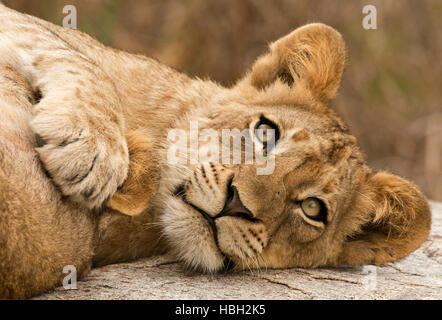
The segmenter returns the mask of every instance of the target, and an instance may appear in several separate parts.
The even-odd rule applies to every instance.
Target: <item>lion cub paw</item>
[[[160,173],[158,157],[153,148],[154,143],[149,140],[149,136],[140,130],[128,132],[126,138],[129,150],[129,156],[130,160],[128,176],[121,188],[113,195],[107,204],[107,206],[122,213],[130,216],[134,216],[139,214],[148,208],[157,193],[160,179]]]
[[[44,166],[49,176],[65,196],[69,196],[74,201],[80,203],[92,209],[99,207],[113,195],[118,187],[122,185],[126,178],[129,164],[128,150],[126,141],[119,127],[114,123],[106,119],[95,119],[78,111],[61,109],[56,112],[37,112],[35,117],[31,122],[31,126],[37,136],[37,151]]]

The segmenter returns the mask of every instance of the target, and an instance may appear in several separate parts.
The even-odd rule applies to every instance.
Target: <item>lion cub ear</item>
[[[361,187],[360,192],[355,200],[352,213],[350,218],[354,221],[359,220],[360,224],[358,230],[344,244],[343,249],[340,255],[338,264],[353,265],[375,264],[380,265],[403,258],[418,248],[427,239],[431,224],[431,214],[429,206],[425,198],[414,184],[395,175],[385,172],[380,172],[369,177]]]
[[[302,86],[310,91],[315,98],[322,102],[327,103],[330,99],[334,97],[339,87],[346,62],[346,46],[341,34],[334,29],[326,25],[318,23],[306,25],[297,29],[291,33],[271,44],[269,53],[259,57],[253,66],[250,80],[252,85],[259,89],[267,87],[278,79],[285,83],[292,88],[298,86]]]
[[[147,139],[147,135],[140,131],[131,131],[126,136],[129,152],[129,158],[130,162],[129,167],[128,176],[122,186],[118,189],[107,203],[107,206],[124,214],[131,216],[137,215],[148,208],[152,200],[157,193],[160,177],[160,173],[158,159],[155,158],[155,154],[152,150],[153,143]]]

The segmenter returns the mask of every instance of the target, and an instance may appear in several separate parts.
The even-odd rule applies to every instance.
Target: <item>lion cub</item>
[[[339,88],[346,61],[346,47],[341,35],[331,27],[318,23],[303,26],[271,44],[267,53],[258,58],[248,73],[231,88],[224,88],[213,82],[190,78],[149,58],[107,48],[81,32],[62,28],[36,18],[18,13],[0,5],[0,90],[5,98],[0,103],[0,112],[6,119],[0,125],[0,297],[29,297],[61,284],[63,265],[74,265],[82,275],[92,266],[127,261],[167,251],[175,255],[191,268],[207,272],[216,272],[227,269],[309,267],[346,265],[383,264],[401,259],[418,248],[428,237],[431,215],[426,199],[413,183],[388,172],[374,172],[367,166],[354,138],[344,123],[328,106]],[[239,146],[253,146],[236,153],[240,160],[235,162],[235,132],[240,133]],[[266,163],[256,161],[251,152],[264,154]],[[176,142],[183,134],[187,137],[179,147]],[[272,170],[260,174],[266,165]],[[213,137],[228,137],[222,142]],[[188,141],[195,133],[198,139]]]

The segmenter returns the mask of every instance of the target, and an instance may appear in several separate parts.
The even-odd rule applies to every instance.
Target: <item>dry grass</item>
[[[440,60],[442,49],[442,4],[441,0],[361,1],[257,0],[224,0],[214,1],[192,0],[185,1],[177,0],[156,1],[118,0],[61,1],[57,0],[14,0],[3,2],[12,7],[60,24],[62,20],[62,6],[69,4],[77,5],[78,12],[78,28],[93,35],[104,43],[133,52],[143,53],[195,76],[211,78],[226,85],[231,84],[244,73],[256,57],[265,50],[265,45],[304,23],[317,21],[324,22],[338,29],[344,36],[349,48],[350,62],[344,77],[342,89],[332,104],[350,125],[371,165],[379,169],[388,169],[415,181],[431,199],[442,200],[442,69]],[[376,4],[378,15],[378,30],[364,30],[361,25],[362,17],[362,7],[366,4]]]

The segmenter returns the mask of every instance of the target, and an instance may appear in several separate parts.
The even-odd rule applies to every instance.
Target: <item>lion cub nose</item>
[[[256,220],[254,216],[250,210],[245,207],[240,198],[238,192],[237,187],[230,185],[228,187],[228,192],[225,204],[222,210],[214,219],[225,216],[235,216],[247,219],[247,220],[254,221]]]

